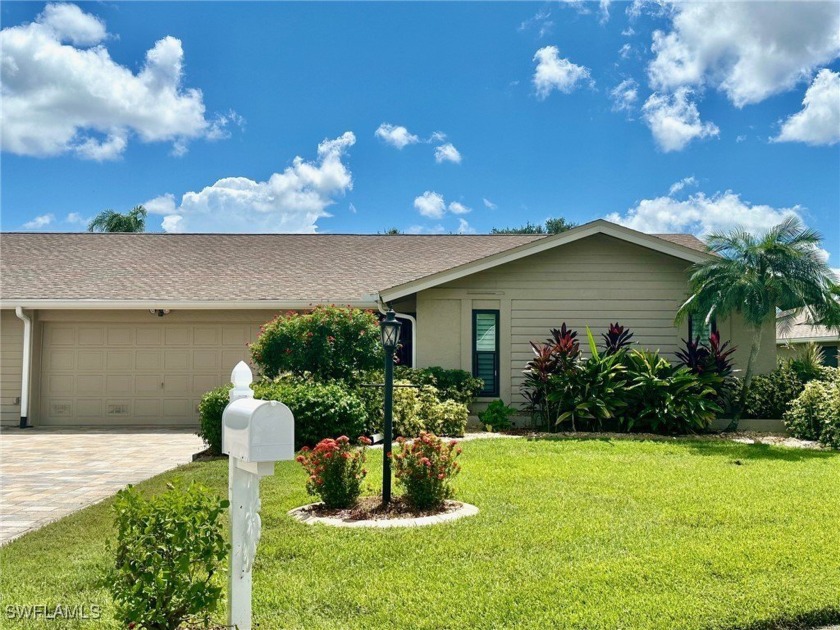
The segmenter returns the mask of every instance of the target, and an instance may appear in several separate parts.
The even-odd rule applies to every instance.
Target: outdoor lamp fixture
[[[170,309],[149,309],[150,314],[155,315],[159,316],[157,317],[162,317],[170,313]]]
[[[397,320],[393,309],[389,309],[384,320],[380,322],[382,343],[385,351],[384,366],[385,377],[384,390],[384,432],[383,455],[383,478],[382,499],[383,505],[389,505],[391,498],[391,459],[393,432],[393,380],[394,354],[398,346],[401,323]]]

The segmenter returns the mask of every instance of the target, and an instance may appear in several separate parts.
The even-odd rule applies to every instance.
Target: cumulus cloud
[[[477,231],[464,219],[460,217],[457,232],[459,234],[473,234]]]
[[[559,57],[559,49],[555,46],[546,46],[536,51],[533,60],[537,64],[533,78],[533,82],[538,100],[544,100],[555,90],[565,93],[570,93],[581,83],[585,82],[592,83],[590,72],[588,68],[575,64],[568,59]]]
[[[624,214],[612,213],[605,219],[643,232],[654,233],[678,233],[687,232],[702,236],[739,227],[755,232],[765,231],[790,216],[800,216],[801,210],[799,206],[788,208],[775,208],[767,205],[753,204],[742,199],[738,194],[728,190],[708,196],[702,192],[697,192],[682,200],[674,198],[672,194],[651,199],[644,199]]]
[[[244,177],[229,177],[221,179],[199,191],[185,193],[178,204],[173,194],[162,195],[143,204],[151,214],[163,215],[161,226],[166,232],[261,232],[316,233],[318,219],[329,216],[325,209],[353,187],[352,174],[343,160],[347,151],[356,141],[355,135],[348,131],[338,138],[325,140],[317,147],[317,160],[309,161],[297,156],[285,170],[271,175],[267,181],[257,181]]]
[[[460,215],[469,213],[472,209],[459,202],[455,201],[449,203],[448,208],[451,213]]]
[[[689,143],[693,140],[719,135],[719,129],[714,123],[701,121],[699,113],[695,103],[691,99],[691,91],[686,88],[681,88],[672,94],[664,94],[654,93],[647,100],[642,108],[644,120],[651,130],[655,140],[662,151],[667,152],[682,150]]]
[[[86,225],[89,221],[83,217],[80,213],[72,212],[65,217],[65,222],[72,225]]]
[[[613,111],[629,111],[633,109],[638,99],[638,85],[636,81],[632,79],[625,79],[610,91],[610,96],[613,102]]]
[[[797,141],[815,145],[832,145],[840,142],[840,74],[824,68],[817,75],[805,94],[801,111],[791,116],[783,123],[779,135],[773,140],[783,142]]]
[[[484,206],[488,209],[493,210],[497,209],[498,205],[490,200],[486,198],[482,199]]]
[[[419,136],[409,133],[406,127],[394,125],[387,123],[382,123],[375,132],[375,136],[390,145],[398,149],[402,149],[406,146],[420,142]]]
[[[759,102],[774,94],[791,89],[798,83],[809,78],[816,68],[833,60],[840,54],[840,13],[835,2],[722,2],[674,3],[668,7],[672,20],[671,31],[654,31],[652,50],[655,55],[648,68],[652,87],[659,91],[673,91],[684,86],[702,87],[707,85],[720,90],[738,107]]]
[[[37,216],[33,219],[23,224],[23,228],[27,230],[36,230],[41,229],[50,225],[55,221],[55,217],[52,213]]]
[[[189,141],[198,138],[214,139],[216,125],[206,118],[201,90],[182,86],[184,54],[180,40],[170,36],[162,38],[148,51],[141,69],[136,73],[111,58],[104,44],[108,36],[103,21],[71,4],[48,4],[32,23],[5,28],[0,33],[0,46],[4,53],[0,65],[4,109],[0,134],[3,150],[20,155],[49,156],[72,153],[84,159],[109,160],[121,156],[133,135],[145,142],[173,142],[177,153],[183,153]]]
[[[429,218],[438,219],[442,218],[446,210],[446,205],[442,195],[433,191],[426,191],[421,195],[416,197],[413,204],[415,208],[420,214]]]
[[[451,143],[446,143],[435,148],[435,159],[437,163],[442,163],[446,161],[458,164],[460,164],[462,160],[462,156],[455,146]]]

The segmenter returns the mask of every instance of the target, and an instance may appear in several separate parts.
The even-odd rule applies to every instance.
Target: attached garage
[[[41,321],[41,389],[39,399],[41,425],[68,424],[149,424],[188,425],[197,422],[197,405],[203,393],[228,381],[231,369],[238,361],[248,358],[246,344],[253,340],[257,324],[241,323],[167,323],[167,317],[148,316],[149,324],[121,323],[91,320],[83,322]]]

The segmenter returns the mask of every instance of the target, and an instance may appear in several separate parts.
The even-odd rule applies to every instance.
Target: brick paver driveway
[[[191,456],[204,448],[201,439],[188,430],[164,429],[69,429],[35,428],[27,429],[3,428],[0,434],[0,544],[112,495],[129,483],[136,483],[191,460]]]

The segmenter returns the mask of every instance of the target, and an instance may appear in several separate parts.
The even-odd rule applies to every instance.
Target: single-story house
[[[822,348],[825,364],[832,367],[838,367],[838,351],[840,347],[840,331],[823,326],[817,326],[810,324],[806,313],[802,313],[792,320],[782,317],[778,320],[776,338],[779,358],[793,358],[810,342]]]
[[[524,365],[532,357],[529,340],[544,340],[562,321],[579,330],[585,348],[585,325],[598,336],[611,321],[630,326],[637,344],[672,356],[692,325],[674,326],[674,313],[685,298],[690,265],[709,258],[700,240],[685,234],[650,235],[599,220],[557,235],[298,235],[7,233],[0,235],[0,368],[3,424],[26,418],[32,425],[195,425],[201,394],[228,381],[232,366],[249,355],[246,345],[255,339],[260,325],[285,311],[333,303],[372,308],[390,303],[404,321],[405,359],[420,367],[435,365],[472,371],[486,381],[479,404],[497,398],[517,404]],[[723,338],[739,347],[735,361],[743,367],[750,337],[738,317],[715,323]],[[776,346],[766,343],[757,362],[759,371],[772,369],[776,361]]]

